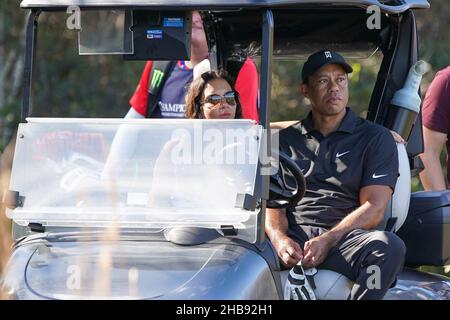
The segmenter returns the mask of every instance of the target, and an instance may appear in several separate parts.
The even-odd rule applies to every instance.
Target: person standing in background
[[[450,148],[449,136],[450,130],[450,66],[447,67],[437,72],[435,77],[427,91],[424,101],[422,111],[422,118],[424,145],[424,153],[420,155],[421,159],[424,164],[424,169],[420,174],[420,179],[425,190],[430,191],[444,190],[448,188],[448,183],[450,180],[450,168],[448,155]],[[445,144],[447,151],[447,182],[444,176],[440,160],[440,155]]]

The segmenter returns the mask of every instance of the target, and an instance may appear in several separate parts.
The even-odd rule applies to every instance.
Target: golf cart
[[[24,0],[20,6],[30,11],[27,30],[25,79],[22,118],[18,131],[10,188],[6,195],[7,214],[13,221],[14,250],[1,284],[14,299],[282,299],[286,272],[281,270],[277,255],[264,233],[265,208],[290,205],[298,201],[304,188],[301,171],[280,153],[279,161],[296,177],[296,187],[283,189],[271,183],[272,168],[265,155],[270,153],[271,136],[269,115],[272,63],[273,58],[301,59],[323,47],[341,52],[344,56],[361,59],[381,50],[383,58],[368,109],[367,119],[382,125],[406,123],[403,113],[391,111],[390,104],[395,92],[402,88],[411,66],[419,60],[415,19],[412,9],[425,9],[430,5],[424,0],[385,1],[369,0],[250,0],[203,1],[187,0],[113,0]],[[32,118],[31,101],[39,14],[46,12],[65,14],[68,6],[81,7],[82,28],[79,34],[79,54],[115,54],[129,60],[189,59],[190,10],[202,10],[213,67],[229,69],[249,47],[255,49],[261,60],[259,124],[249,120],[197,120]],[[450,192],[420,192],[411,194],[411,176],[421,168],[417,156],[423,149],[420,117],[415,118],[407,147],[399,146],[400,176],[382,228],[399,233],[407,246],[406,267],[384,299],[450,299],[450,281],[445,277],[418,271],[412,268],[422,265],[444,265],[450,262]],[[353,283],[344,276],[328,270],[319,270],[315,277],[316,296],[321,299],[346,299]],[[379,28],[367,29],[367,8],[375,4],[382,12]],[[96,12],[109,12],[104,26],[87,32]],[[127,150],[111,160],[113,151],[119,139],[127,139]],[[116,41],[102,39],[100,31],[118,28]]]

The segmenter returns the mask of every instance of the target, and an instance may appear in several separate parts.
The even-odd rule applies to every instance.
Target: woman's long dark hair
[[[239,119],[242,118],[242,109],[238,94],[234,87],[234,82],[228,75],[225,71],[222,70],[218,71],[209,71],[204,73],[190,84],[188,91],[185,98],[186,104],[186,117],[192,119],[204,119],[204,115],[201,103],[203,92],[207,84],[213,80],[222,79],[228,82],[232,89],[235,93],[236,104],[236,108],[235,119]]]

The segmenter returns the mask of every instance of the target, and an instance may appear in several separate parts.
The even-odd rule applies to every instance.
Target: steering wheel
[[[277,173],[270,176],[269,199],[267,202],[267,208],[285,208],[292,205],[296,205],[301,200],[305,193],[306,189],[306,184],[304,176],[298,165],[289,157],[285,153],[281,152],[279,154],[279,165],[280,167]],[[293,186],[288,183],[293,183]]]

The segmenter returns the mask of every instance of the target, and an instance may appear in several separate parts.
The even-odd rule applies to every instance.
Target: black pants
[[[331,249],[326,259],[319,267],[319,269],[328,269],[342,274],[351,280],[355,282],[350,295],[348,298],[357,300],[364,299],[369,300],[382,299],[387,291],[395,281],[398,274],[402,269],[406,252],[406,248],[402,240],[393,233],[382,231],[372,231],[356,229],[343,236],[338,245]],[[296,241],[304,248],[304,243],[310,239],[318,236],[328,230],[320,227],[302,226],[291,226],[289,230],[288,235]]]

